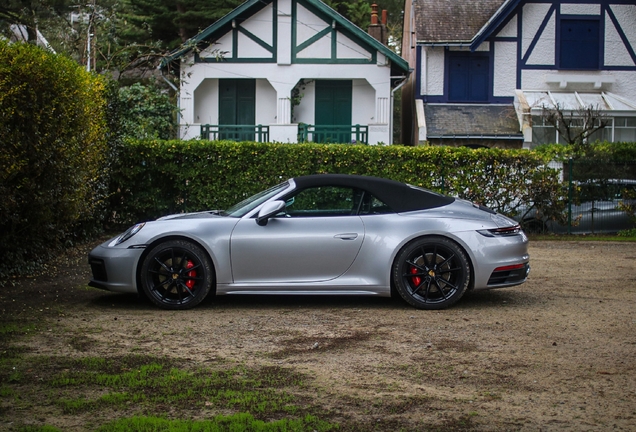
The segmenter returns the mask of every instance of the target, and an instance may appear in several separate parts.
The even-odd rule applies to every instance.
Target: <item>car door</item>
[[[364,239],[364,226],[361,219],[357,214],[359,204],[356,200],[356,192],[353,188],[331,187],[308,188],[287,200],[287,208],[285,212],[269,220],[266,226],[259,226],[254,219],[242,219],[236,226],[231,237],[231,255],[234,283],[239,284],[264,283],[304,283],[325,281],[334,279],[346,272],[356,258]]]

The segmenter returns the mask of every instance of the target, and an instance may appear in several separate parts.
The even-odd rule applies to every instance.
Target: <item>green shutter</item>
[[[315,110],[315,129],[314,142],[347,143],[351,141],[352,101],[352,80],[316,80],[316,87]]]
[[[238,133],[236,129],[227,128],[223,131],[223,125],[229,126],[234,125],[255,125],[255,79],[219,79],[219,135],[220,139],[243,140],[254,140],[254,134]]]
[[[316,88],[315,125],[351,125],[352,101],[352,80],[316,80]]]

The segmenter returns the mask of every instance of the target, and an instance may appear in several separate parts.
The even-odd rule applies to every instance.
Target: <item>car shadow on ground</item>
[[[349,309],[412,310],[415,309],[397,296],[391,297],[359,296],[337,295],[329,296],[295,295],[227,295],[217,296],[211,295],[195,308],[195,310],[234,309],[281,309],[298,308],[317,309]],[[525,304],[534,303],[536,299],[526,294],[510,288],[466,293],[460,301],[451,307],[464,310],[483,308],[513,306],[517,304]],[[91,307],[126,310],[139,310],[156,311],[160,310],[144,297],[134,294],[99,292],[88,302]]]
[[[521,304],[526,305],[531,305],[537,303],[537,298],[536,296],[520,290],[516,287],[505,288],[486,290],[466,293],[462,299],[453,307],[465,309],[469,309],[495,307],[499,308],[509,306],[516,306]]]
[[[364,308],[377,309],[407,309],[411,307],[398,298],[363,296],[345,296],[341,295],[327,296],[297,295],[227,295],[217,296],[211,295],[193,310],[234,309],[278,309],[301,308],[326,309],[360,309]],[[90,307],[127,310],[161,310],[144,297],[134,294],[128,294],[101,292],[87,302]]]

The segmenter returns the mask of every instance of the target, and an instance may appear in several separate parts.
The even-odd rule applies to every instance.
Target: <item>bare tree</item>
[[[609,120],[601,108],[597,105],[590,105],[574,109],[566,109],[564,105],[558,103],[555,105],[549,106],[543,105],[542,110],[542,117],[546,123],[556,128],[561,138],[567,143],[576,146],[582,146],[588,143],[591,136],[596,132],[604,128],[609,124]]]

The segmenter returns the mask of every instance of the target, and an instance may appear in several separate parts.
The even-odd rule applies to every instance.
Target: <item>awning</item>
[[[532,142],[532,116],[541,116],[544,109],[559,109],[567,114],[590,108],[598,110],[605,117],[636,117],[636,103],[616,94],[602,91],[594,92],[580,92],[572,91],[568,92],[550,91],[516,90],[514,104],[521,131],[523,132],[525,142]]]
[[[564,92],[542,91],[516,90],[515,101],[515,106],[518,116],[522,114],[540,114],[544,108],[549,109],[559,108],[565,111],[574,111],[591,107],[612,116],[626,112],[633,112],[636,116],[636,103],[618,95],[608,92]]]

